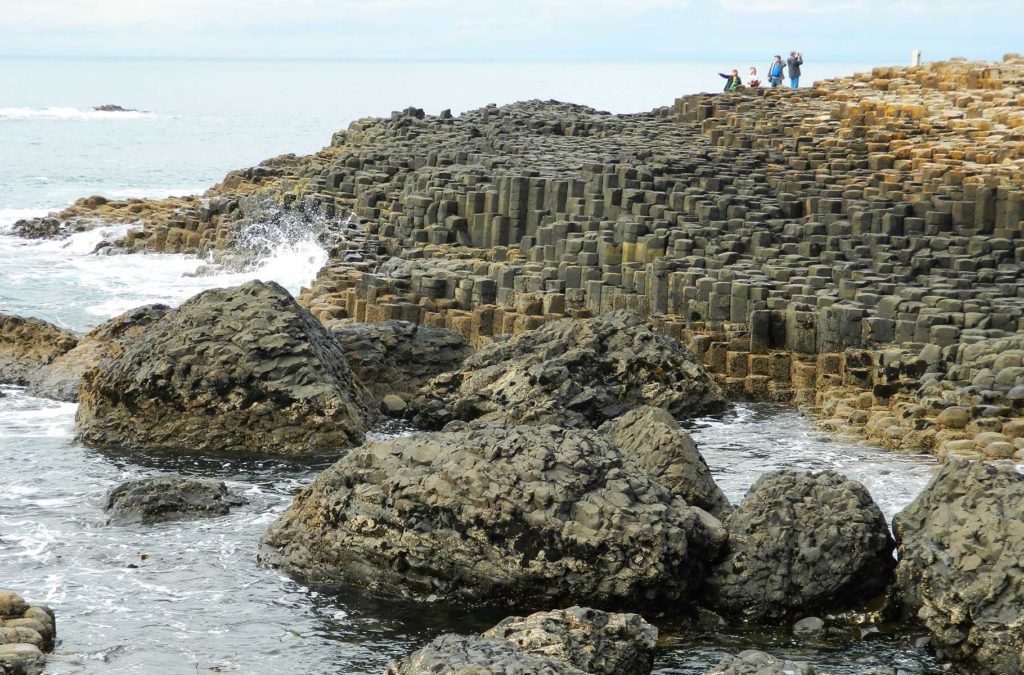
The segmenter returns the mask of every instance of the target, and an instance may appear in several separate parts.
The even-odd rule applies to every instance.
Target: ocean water
[[[131,307],[153,302],[176,304],[205,289],[257,278],[279,281],[294,293],[310,282],[327,256],[311,236],[282,236],[268,257],[244,272],[199,275],[206,261],[178,255],[102,256],[91,253],[102,239],[119,235],[124,228],[99,229],[57,241],[25,241],[2,233],[15,219],[63,207],[80,196],[139,197],[198,192],[233,169],[279,153],[315,151],[350,120],[415,105],[434,113],[526,98],[558,98],[619,112],[648,110],[686,92],[719,89],[718,72],[730,64],[416,64],[313,62],[8,61],[0,62],[0,311],[37,316],[80,333]],[[74,405],[32,398],[16,387],[3,387],[0,409],[0,585],[55,607],[60,642],[48,673],[380,673],[386,663],[444,631],[480,631],[501,618],[501,613],[406,603],[365,595],[353,589],[309,587],[255,564],[255,546],[264,529],[321,467],[276,461],[159,458],[86,449],[74,441]],[[688,425],[729,499],[738,501],[759,474],[777,468],[836,469],[865,482],[888,517],[899,511],[923,488],[935,466],[928,458],[896,454],[863,445],[840,443],[816,431],[811,421],[784,407],[739,404],[726,413],[694,421]],[[932,658],[913,646],[914,634],[886,632],[867,642],[850,635],[812,648],[794,642],[786,630],[694,632],[667,621],[659,673],[700,673],[727,653],[754,646],[815,662],[831,673],[853,673],[898,666],[903,673],[937,672]],[[124,480],[166,472],[220,477],[249,501],[224,518],[149,526],[103,526],[102,501],[106,492]],[[858,70],[857,64],[808,65],[805,80]],[[140,109],[137,113],[97,113],[91,107],[109,103]]]

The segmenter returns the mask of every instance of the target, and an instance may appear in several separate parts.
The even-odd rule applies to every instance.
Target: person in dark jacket
[[[725,78],[727,81],[724,88],[725,93],[726,92],[734,91],[743,87],[742,81],[739,75],[737,69],[733,69],[730,75],[719,73],[720,77]]]
[[[801,74],[801,70],[800,68],[803,63],[802,56],[800,53],[793,51],[787,61],[787,67],[790,80],[790,84],[791,88],[795,89],[799,87],[799,82]]]

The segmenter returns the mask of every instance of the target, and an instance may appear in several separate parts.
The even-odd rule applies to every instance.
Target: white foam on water
[[[0,234],[9,231],[12,225],[19,220],[46,216],[50,213],[60,209],[22,208],[6,208],[0,210]]]
[[[89,109],[85,110],[72,107],[56,107],[10,107],[0,108],[0,120],[49,120],[62,121],[85,120],[134,120],[148,118],[157,118],[161,116],[151,112],[134,110],[118,111],[104,111]]]

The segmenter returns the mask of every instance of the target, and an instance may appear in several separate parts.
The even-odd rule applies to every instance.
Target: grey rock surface
[[[413,402],[415,424],[424,428],[440,428],[452,420],[495,419],[517,423],[535,421],[595,427],[637,406],[648,405],[662,408],[679,417],[691,415],[724,402],[723,394],[686,347],[674,339],[655,333],[637,314],[616,310],[591,319],[566,319],[550,322],[538,329],[487,345],[466,360],[458,371],[436,377],[423,387]]]
[[[418,388],[437,375],[455,370],[472,351],[462,336],[447,329],[419,325],[406,321],[391,320],[373,324],[336,324],[329,330],[339,341],[352,370],[361,382],[380,400],[390,394],[408,399]]]
[[[56,639],[56,623],[53,611],[47,606],[27,603],[20,595],[12,591],[0,589],[0,674],[13,675],[39,675],[45,668],[45,652],[52,652]]]
[[[625,460],[632,462],[641,470],[693,506],[699,507],[719,518],[731,508],[725,495],[713,479],[709,467],[690,436],[666,410],[647,406],[643,406],[605,423],[599,428],[599,432],[621,451]]]
[[[168,306],[156,304],[133,309],[98,326],[86,334],[75,347],[60,355],[34,373],[27,382],[27,393],[33,396],[71,402],[78,401],[78,390],[82,377],[87,370],[97,366],[104,357],[115,354],[136,339],[146,327],[163,317],[169,310]]]
[[[465,636],[448,634],[440,636],[425,646],[400,661],[391,663],[384,675],[525,675],[586,675],[586,671],[580,670],[561,660],[526,653],[507,641],[476,636]]]
[[[783,660],[758,650],[747,650],[736,655],[727,657],[720,662],[716,667],[709,671],[707,675],[814,675],[816,671],[812,666],[804,662]]]
[[[713,608],[729,616],[755,621],[805,616],[818,610],[843,609],[861,605],[884,592],[894,575],[894,544],[883,515],[864,486],[831,470],[814,474],[792,471],[780,471],[762,475],[749,491],[745,499],[724,521],[729,533],[729,552],[707,578],[706,598]]]
[[[108,523],[120,525],[138,523],[145,524],[198,517],[227,515],[231,507],[244,504],[245,500],[229,491],[224,483],[216,480],[179,476],[158,476],[126,482],[116,487],[108,495],[103,509],[109,514]]]
[[[658,630],[637,614],[609,613],[585,607],[574,606],[567,609],[536,613],[526,617],[509,617],[482,634],[484,638],[501,639],[519,646],[525,652],[561,660],[585,672],[597,675],[647,675],[652,671]]]
[[[8,384],[26,386],[38,372],[77,344],[79,338],[72,333],[42,320],[5,314],[0,314],[0,384]]]
[[[720,523],[702,510],[693,508],[623,460],[618,449],[593,430],[568,430],[548,425],[525,425],[509,429],[476,423],[458,432],[416,434],[367,444],[350,452],[297,494],[293,504],[268,529],[262,540],[261,559],[310,582],[347,582],[390,594],[541,609],[569,601],[604,607],[677,610],[694,596],[706,569],[718,556],[726,534]]]
[[[80,439],[89,446],[187,453],[225,452],[255,455],[292,455],[335,454],[362,441],[368,421],[374,416],[369,394],[350,371],[339,343],[278,284],[253,281],[241,286],[203,292],[146,327],[136,338],[88,372],[80,384],[77,422]]]
[[[893,520],[901,561],[897,569],[897,587],[909,616],[920,620],[931,632],[939,651],[977,673],[1018,673],[1024,670],[1024,571],[1020,565],[1024,557],[1024,478],[1013,465],[953,460],[944,465],[917,499]]]

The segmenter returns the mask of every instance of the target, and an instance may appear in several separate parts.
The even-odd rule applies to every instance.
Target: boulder
[[[605,423],[599,428],[599,432],[621,451],[625,460],[635,463],[638,468],[691,505],[699,507],[720,518],[730,507],[728,500],[713,478],[709,468],[690,436],[666,410],[647,406],[643,406]]]
[[[72,333],[39,319],[0,314],[0,384],[27,386],[36,373],[52,362],[61,355],[72,349],[78,343],[78,338]]]
[[[586,675],[586,673],[561,660],[526,653],[516,646],[506,641],[475,636],[466,636],[447,634],[435,639],[427,645],[400,661],[390,663],[384,675],[475,675],[496,674],[507,675]]]
[[[53,610],[43,605],[32,605],[12,591],[0,589],[0,674],[15,675],[37,675],[43,672],[45,665],[44,652],[52,651],[56,640],[56,625]]]
[[[517,645],[525,652],[561,660],[585,672],[597,675],[646,675],[652,671],[658,630],[637,614],[616,614],[583,607],[575,606],[567,609],[536,613],[526,617],[509,617],[484,633],[482,637],[500,639]]]
[[[60,355],[34,373],[27,383],[27,393],[33,396],[71,402],[78,401],[78,389],[84,373],[99,364],[102,359],[122,349],[136,339],[147,326],[163,317],[170,309],[164,305],[155,304],[133,309],[96,327],[85,335],[74,348]]]
[[[975,673],[1019,673],[1024,671],[1024,557],[1024,478],[1013,465],[951,460],[942,467],[918,498],[893,520],[899,551],[896,585],[908,616],[920,620],[931,632],[938,649],[947,657],[957,661]]]
[[[331,327],[331,332],[340,343],[350,367],[360,381],[379,399],[393,394],[407,400],[418,388],[437,375],[455,370],[472,351],[462,336],[448,329],[419,325],[407,321],[390,320],[374,324],[338,324]]]
[[[838,610],[859,606],[883,593],[894,576],[894,544],[884,517],[865,487],[831,470],[815,474],[793,471],[780,471],[763,475],[752,487],[743,502],[723,520],[729,533],[728,553],[707,578],[706,598],[711,607],[728,616],[754,621],[804,617],[819,610]]]
[[[753,650],[747,650],[736,655],[727,657],[711,670],[706,675],[814,675],[815,671],[811,665],[803,662],[794,662],[777,658],[764,652]]]
[[[182,476],[158,476],[126,482],[116,487],[108,494],[104,509],[109,514],[108,523],[121,525],[139,523],[146,524],[198,517],[227,515],[231,507],[244,504],[246,500],[229,492],[224,483],[220,481]]]
[[[241,286],[203,292],[146,326],[136,337],[84,375],[79,391],[80,403],[76,420],[81,441],[90,446],[176,452],[226,452],[256,455],[286,455],[335,454],[360,442],[373,415],[369,394],[350,371],[338,342],[278,284],[253,281]]]
[[[674,610],[693,596],[708,565],[718,557],[726,532],[713,516],[684,502],[645,474],[634,470],[615,447],[594,431],[557,428],[551,425],[526,425],[510,428],[474,423],[459,431],[418,434],[369,443],[349,453],[297,494],[293,504],[269,527],[262,540],[261,559],[309,582],[346,582],[389,594],[530,608],[575,602],[596,606]]]
[[[591,319],[561,319],[505,340],[496,340],[469,357],[458,371],[436,377],[421,388],[413,402],[414,422],[423,428],[441,428],[452,420],[495,419],[518,423],[534,421],[594,427],[642,404],[663,408],[676,417],[689,416],[724,402],[723,394],[688,349],[674,339],[655,333],[638,315],[618,310]]]

